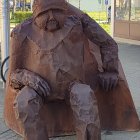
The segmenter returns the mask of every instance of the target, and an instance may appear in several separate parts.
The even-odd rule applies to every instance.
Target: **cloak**
[[[101,124],[101,129],[112,130],[117,130],[136,131],[140,129],[140,125],[137,113],[136,112],[129,88],[120,62],[118,59],[118,65],[119,81],[117,87],[109,92],[106,92],[99,87],[98,81],[97,74],[103,71],[103,64],[101,51],[100,46],[96,45],[87,39],[86,42],[87,46],[84,50],[84,55],[85,61],[84,63],[86,79],[85,78],[86,83],[90,85],[94,91],[97,99]],[[9,80],[10,75],[14,70],[19,69],[26,68],[30,70],[34,70],[36,62],[37,61],[33,50],[36,50],[34,42],[26,40],[30,40],[28,35],[30,34],[33,18],[27,20],[23,23],[15,28],[12,33],[11,36],[10,60],[9,74],[7,80],[5,98],[4,115],[5,121],[9,128],[13,129],[13,130],[22,135],[23,131],[21,126],[16,119],[14,111],[14,102],[15,98],[18,93],[10,87]],[[58,100],[52,101],[44,105],[41,112],[42,116],[45,121],[48,131],[47,129],[49,137],[56,136],[65,135],[69,135],[74,133],[74,121],[70,107],[64,100]],[[69,13],[74,13],[78,15],[80,12],[69,4]],[[44,79],[46,75],[43,75],[44,70],[45,69],[41,68],[37,71]],[[37,50],[36,53],[40,53]]]

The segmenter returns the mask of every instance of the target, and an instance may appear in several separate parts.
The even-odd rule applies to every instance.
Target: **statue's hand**
[[[45,80],[37,74],[28,70],[24,69],[16,69],[15,72],[13,72],[10,76],[10,86],[15,89],[21,90],[24,86],[28,86],[35,90],[43,99],[47,99],[45,98],[50,95],[50,88],[47,82],[45,81],[47,80]]]
[[[19,81],[14,79],[10,79],[10,86],[16,90],[20,90],[25,86]]]
[[[104,73],[100,73],[99,76],[99,82],[101,86],[105,91],[109,91],[113,89],[117,86],[118,80],[118,74],[116,73],[106,72],[102,72]]]

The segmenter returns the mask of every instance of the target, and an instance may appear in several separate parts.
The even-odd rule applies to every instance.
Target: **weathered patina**
[[[78,9],[68,3],[64,0],[35,0],[33,7],[33,17],[20,24],[11,32],[10,65],[6,88],[5,105],[5,119],[8,126],[17,132],[23,135],[26,140],[47,140],[48,137],[60,135],[73,134],[76,130],[77,138],[79,140],[100,140],[101,136],[100,129],[115,130],[139,130],[140,127],[138,118],[132,99],[118,56],[118,48],[117,44],[95,21]]]

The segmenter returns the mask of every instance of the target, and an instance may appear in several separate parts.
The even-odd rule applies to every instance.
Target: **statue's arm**
[[[42,99],[46,99],[47,95],[48,97],[50,93],[50,89],[48,84],[46,80],[41,77],[37,74],[31,71],[27,70],[24,66],[24,59],[27,59],[24,57],[22,58],[24,52],[26,52],[23,50],[28,48],[23,48],[27,46],[22,46],[22,45],[26,39],[26,35],[24,34],[20,34],[18,29],[14,29],[11,34],[10,50],[10,54],[9,77],[8,82],[11,87],[16,90],[21,90],[24,86],[28,86],[36,91],[42,98]]]
[[[43,100],[47,99],[47,98],[50,94],[50,88],[47,82],[47,81],[37,74],[33,72],[26,69],[16,69],[15,71],[11,73],[10,78],[10,86],[15,89],[17,90],[21,90],[24,86],[28,86],[33,89],[38,93],[38,95],[42,97],[42,99],[45,99]]]
[[[9,71],[10,73],[14,71],[16,69],[21,67],[22,62],[21,53],[22,55],[21,42],[21,38],[19,33],[17,32],[19,31],[18,28],[14,28],[12,32],[11,31],[10,44],[10,49],[9,54],[10,58],[9,67]],[[23,39],[24,41],[25,36]],[[20,60],[18,59],[21,58]]]
[[[104,71],[111,72],[118,72],[118,46],[117,44],[110,35],[106,33],[102,27],[100,27],[100,26],[95,20],[91,19],[88,15],[84,14],[81,17],[82,24],[83,26],[83,30],[85,34],[88,38],[90,41],[94,43],[100,47],[101,56],[103,64],[103,67]]]
[[[83,30],[88,39],[94,43],[99,46],[102,60],[103,66],[103,68],[104,72],[99,74],[99,78],[100,84],[106,91],[113,89],[117,85],[118,81],[118,46],[117,44],[110,35],[106,33],[102,27],[100,27],[100,26],[95,20],[91,19],[88,15],[84,14],[81,17],[82,24],[83,26]]]

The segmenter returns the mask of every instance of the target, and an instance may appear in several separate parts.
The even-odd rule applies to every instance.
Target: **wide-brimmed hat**
[[[66,10],[67,8],[67,2],[64,0],[34,0],[33,7],[33,16],[36,17],[42,13],[46,11],[51,9],[55,9]]]

